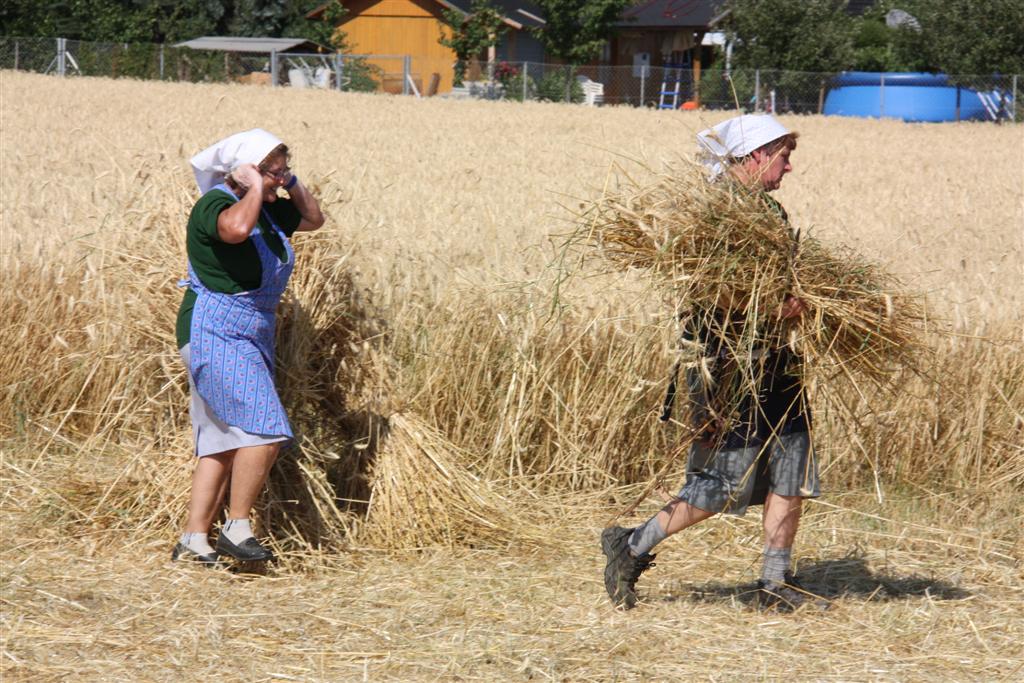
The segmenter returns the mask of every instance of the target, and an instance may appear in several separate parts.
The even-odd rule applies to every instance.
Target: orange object
[[[695,101],[685,101],[681,106],[681,109],[686,110],[695,110],[699,108],[699,104]]]

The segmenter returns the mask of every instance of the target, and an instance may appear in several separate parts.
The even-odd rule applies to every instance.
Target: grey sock
[[[634,530],[629,539],[628,545],[632,554],[636,557],[649,553],[655,546],[666,538],[667,534],[655,516],[650,519],[645,523]]]
[[[766,546],[763,553],[763,565],[761,577],[762,581],[781,583],[785,582],[785,575],[789,570],[791,562],[792,547],[780,548],[775,548]]]
[[[206,555],[214,553],[214,549],[209,543],[208,534],[197,532],[184,532],[180,538],[180,543],[197,555]]]
[[[249,518],[241,519],[227,519],[222,527],[221,533],[225,535],[230,541],[236,545],[253,536]]]

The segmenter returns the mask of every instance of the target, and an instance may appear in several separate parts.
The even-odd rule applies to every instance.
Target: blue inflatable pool
[[[834,78],[824,104],[823,114],[828,115],[876,118],[898,118],[908,121],[937,122],[957,120],[959,107],[959,120],[993,120],[1000,116],[1000,107],[1010,108],[1009,94],[997,91],[981,92],[951,83],[945,74],[904,73],[845,72]]]

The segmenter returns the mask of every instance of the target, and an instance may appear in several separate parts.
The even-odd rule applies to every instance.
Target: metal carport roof
[[[283,52],[317,52],[323,50],[332,51],[314,42],[299,38],[232,37],[228,36],[206,36],[174,44],[174,47],[185,47],[198,50],[205,50],[258,53]]]

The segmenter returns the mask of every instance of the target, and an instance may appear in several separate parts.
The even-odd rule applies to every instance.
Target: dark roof
[[[710,28],[728,12],[721,8],[724,4],[724,0],[641,0],[623,12],[623,20],[618,25],[622,27],[655,28],[681,28],[685,27]]]

